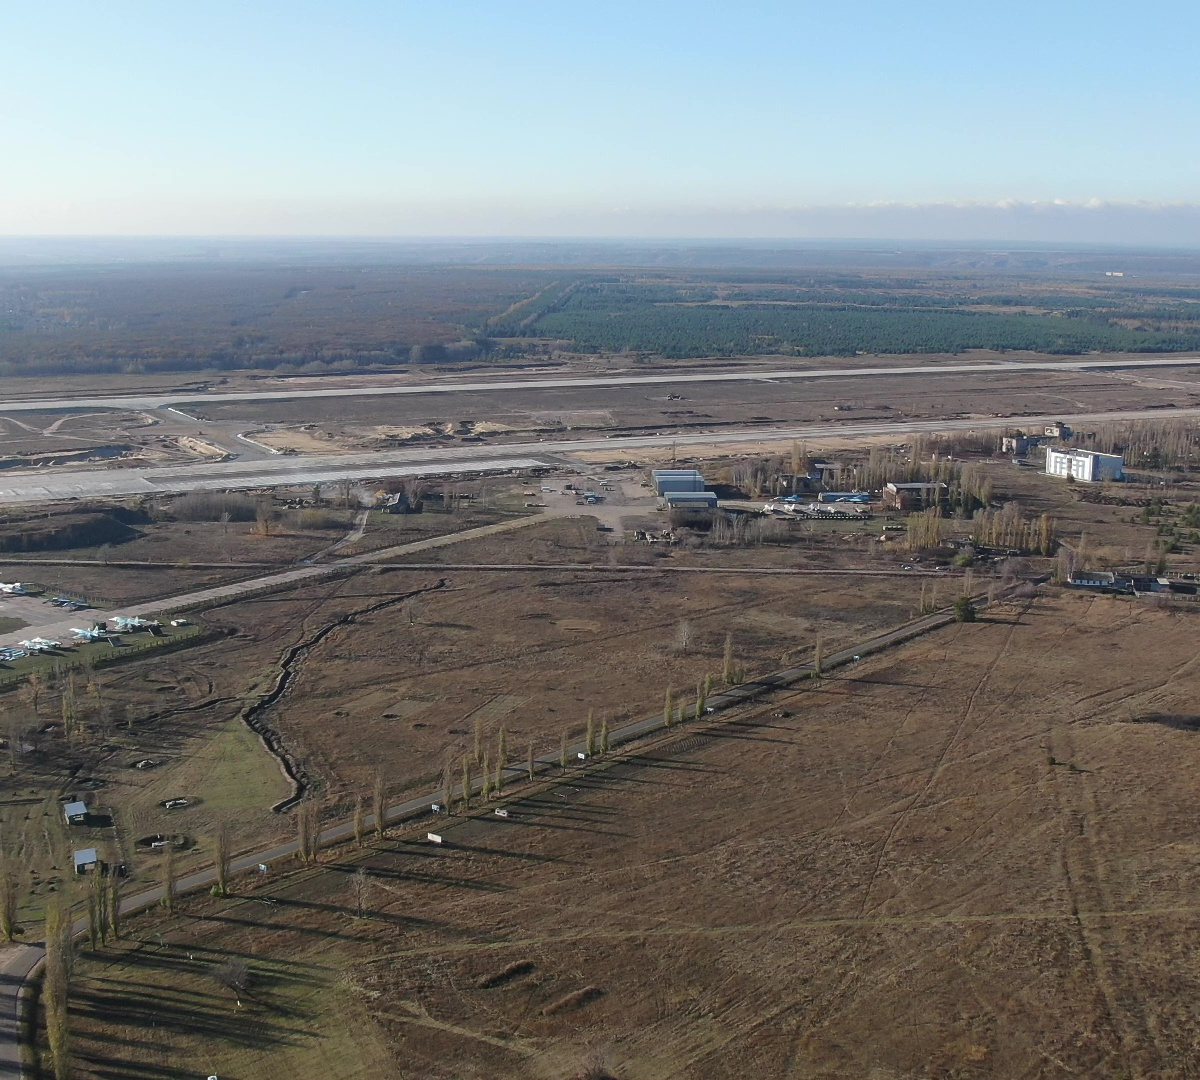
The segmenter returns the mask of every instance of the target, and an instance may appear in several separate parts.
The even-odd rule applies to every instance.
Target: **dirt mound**
[[[536,969],[536,965],[531,961],[520,961],[510,964],[501,970],[482,977],[477,983],[479,989],[488,989],[501,986],[531,973]]]

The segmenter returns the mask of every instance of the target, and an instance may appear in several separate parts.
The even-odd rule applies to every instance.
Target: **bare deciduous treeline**
[[[1159,421],[1145,420],[1099,425],[1090,432],[1077,435],[1071,441],[1077,445],[1105,453],[1122,454],[1127,466],[1135,468],[1174,468],[1200,465],[1200,424],[1190,420],[1176,419]]]

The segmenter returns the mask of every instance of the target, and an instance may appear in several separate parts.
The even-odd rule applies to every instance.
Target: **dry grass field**
[[[754,673],[776,667],[785,649],[802,658],[820,634],[831,648],[910,617],[919,602],[918,582],[881,579],[860,588],[816,578],[713,577],[652,572],[634,579],[603,570],[532,569],[498,573],[412,569],[396,566],[216,606],[195,617],[211,635],[202,645],[73,674],[71,683],[43,679],[37,704],[26,689],[6,695],[7,743],[25,748],[0,754],[0,836],[22,860],[22,907],[28,917],[64,884],[66,846],[101,846],[107,858],[127,864],[134,884],[155,880],[161,861],[137,841],[160,833],[187,837],[181,868],[211,859],[212,839],[222,822],[230,825],[239,849],[266,843],[293,831],[291,817],[270,812],[291,791],[276,762],[238,716],[287,678],[283,695],[258,715],[319,797],[345,813],[381,767],[393,792],[433,789],[444,764],[473,749],[476,727],[491,746],[504,725],[513,753],[552,751],[564,731],[581,732],[588,709],[613,723],[660,710],[669,682],[690,702],[704,673],[721,671],[725,634],[733,633],[736,663]],[[548,521],[505,537],[505,551],[521,566],[553,553],[557,562],[593,562],[594,523],[585,519]],[[379,530],[398,541],[491,519],[473,512],[388,519]],[[82,796],[114,825],[74,830],[60,841],[58,796]],[[157,582],[166,594],[194,585],[186,570],[126,570],[140,596]],[[97,566],[60,568],[78,588],[90,573],[111,590],[120,570]],[[65,739],[61,725],[61,698],[72,691],[78,731]],[[456,546],[460,558],[486,560],[497,538]],[[731,552],[727,561],[754,564],[756,551]],[[162,802],[187,797],[187,808],[165,809]],[[196,536],[221,527],[186,525]]]
[[[44,684],[36,715],[27,689],[6,696],[8,752],[0,754],[0,831],[23,859],[25,912],[35,912],[62,881],[63,857],[51,842],[60,794],[81,794],[114,817],[115,828],[83,831],[70,840],[98,844],[131,867],[134,882],[152,881],[161,868],[136,841],[161,832],[188,837],[183,866],[206,861],[217,826],[231,821],[239,848],[291,834],[291,817],[269,811],[290,790],[276,763],[237,717],[287,675],[284,693],[259,716],[332,814],[346,813],[381,768],[393,793],[434,790],[444,767],[473,752],[477,732],[492,751],[503,726],[512,755],[554,754],[564,734],[578,738],[589,710],[612,724],[660,710],[669,684],[688,702],[705,673],[720,673],[726,633],[732,634],[736,663],[752,674],[808,658],[818,637],[830,651],[915,615],[924,584],[945,604],[962,581],[949,571],[933,580],[899,572],[914,554],[875,531],[832,522],[800,527],[790,543],[747,548],[621,543],[598,529],[589,515],[551,518],[523,529],[422,552],[347,578],[219,605],[197,617],[214,636],[201,645],[76,675],[75,692],[83,735],[64,741],[58,723],[63,685]],[[46,566],[48,585],[129,599],[172,595],[257,569],[236,566],[255,552],[280,563],[312,553],[343,534],[276,528],[270,537],[255,536],[248,524],[178,522],[142,526],[143,537],[112,550],[145,556],[170,550],[180,561],[159,569],[100,565]],[[1003,497],[1017,496],[1031,513],[1052,513],[1073,544],[1081,535],[1092,553],[1139,559],[1159,527],[1136,520],[1136,509],[1080,501],[1076,490],[1028,470],[986,465]],[[418,540],[494,520],[497,511],[480,508],[456,514],[373,515],[364,545]],[[620,480],[603,512],[619,527],[654,519],[635,480]],[[228,571],[191,568],[208,551],[238,554]],[[894,570],[892,578],[841,578],[824,569]],[[1195,545],[1188,541],[1170,560],[1175,569],[1195,568]],[[803,570],[798,576],[711,573],[739,568]],[[193,800],[185,810],[166,810],[160,803],[179,796]],[[571,500],[546,512],[584,513]],[[498,564],[512,569],[472,571],[470,564]],[[143,757],[157,762],[149,771],[129,767]],[[1047,570],[1044,560],[1024,560],[1025,570]],[[494,485],[488,499],[502,502],[506,492]],[[989,570],[975,571],[982,588]]]
[[[438,438],[426,425],[453,430],[460,424],[489,423],[488,441],[527,440],[533,434],[585,438],[589,433],[632,434],[676,429],[714,431],[730,425],[835,421],[856,422],[924,418],[1012,416],[1071,413],[1200,403],[1200,388],[1186,381],[1187,368],[1160,372],[1024,372],[995,376],[946,375],[931,367],[931,374],[850,378],[827,377],[812,381],[773,380],[559,389],[520,392],[464,391],[451,395],[309,399],[291,401],[196,404],[188,408],[208,421],[229,424],[271,423],[319,436],[321,450],[359,450]]]
[[[920,584],[905,580],[848,584],[837,580],[657,574],[631,577],[602,571],[431,572],[390,570],[358,585],[364,597],[424,591],[323,639],[306,657],[287,693],[265,716],[319,781],[320,793],[342,804],[369,788],[375,768],[382,768],[395,787],[435,786],[446,762],[457,768],[463,755],[472,751],[477,727],[490,747],[504,726],[510,751],[522,756],[531,741],[540,755],[555,751],[564,732],[579,736],[589,710],[614,725],[661,708],[669,684],[689,703],[706,672],[720,677],[726,633],[732,633],[736,660],[752,674],[776,668],[786,651],[795,659],[810,654],[819,635],[832,650],[911,617],[919,603]],[[686,624],[687,646],[680,649],[680,624]]]
[[[264,574],[327,553],[331,556],[349,555],[386,546],[409,543],[493,523],[503,516],[491,510],[472,509],[453,514],[436,512],[408,516],[372,513],[361,540],[331,552],[353,529],[354,512],[338,509],[328,512],[333,526],[317,528],[302,526],[298,511],[278,510],[266,536],[254,522],[176,521],[166,519],[136,526],[137,536],[119,544],[0,556],[0,575],[42,584],[52,593],[62,592],[85,597],[99,605],[114,605],[172,597]]]
[[[328,857],[324,867],[243,889],[234,900],[189,899],[182,914],[139,917],[126,943],[79,961],[73,1003],[79,1076],[164,1078],[210,1072],[237,1080],[338,1076],[443,1079],[616,1077],[620,1080],[782,1078],[1189,1077],[1198,1033],[1192,1004],[1200,974],[1195,954],[1200,816],[1192,781],[1200,760],[1194,616],[1125,601],[1054,593],[976,624],[954,626],[725,722],[683,729],[677,736],[512,799],[508,820],[484,813],[441,825],[445,847],[420,844],[413,833],[374,845],[356,864],[347,851]],[[216,977],[231,958],[247,965],[245,990],[231,990]],[[362,919],[351,880],[357,864],[368,870]]]

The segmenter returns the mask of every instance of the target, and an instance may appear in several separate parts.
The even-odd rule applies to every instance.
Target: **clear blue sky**
[[[880,212],[952,231],[944,204],[924,218],[924,204],[981,203],[994,218],[1009,212],[1045,222],[1088,217],[1073,206],[1089,201],[1200,204],[1200,3],[1054,0],[990,3],[866,0],[724,3],[610,0],[598,4],[473,0],[207,3],[9,1],[0,33],[0,233],[651,234],[767,235],[824,228],[850,233]],[[874,212],[844,207],[870,203],[917,204]],[[1128,220],[1165,213],[1157,208],[1120,209]],[[1058,213],[1033,211],[1058,199],[1069,204]]]

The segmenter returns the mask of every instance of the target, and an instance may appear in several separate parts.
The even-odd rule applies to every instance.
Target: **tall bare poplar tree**
[[[218,826],[215,837],[216,894],[223,897],[228,895],[228,879],[230,870],[232,843],[229,826],[223,822]]]
[[[17,927],[18,897],[18,883],[17,872],[11,857],[6,851],[0,854],[0,934],[7,943],[13,940]]]
[[[305,863],[311,865],[317,862],[319,853],[321,824],[321,808],[319,803],[311,802],[302,807],[302,811],[307,820],[306,831],[306,838]]]
[[[386,831],[386,790],[382,770],[377,769],[375,773],[372,798],[373,806],[374,825],[376,836],[382,838]]]
[[[107,876],[107,905],[108,928],[113,941],[119,940],[121,935],[121,923],[119,877],[113,872]]]
[[[45,976],[43,982],[43,999],[48,1039],[54,1071],[55,1080],[69,1080],[71,1073],[71,1057],[68,1006],[70,970],[72,965],[71,916],[60,897],[55,897],[47,908],[45,926],[46,948]]]
[[[164,892],[162,900],[163,907],[169,912],[174,912],[176,889],[176,867],[174,843],[169,843],[163,851],[163,874]]]
[[[310,844],[309,835],[310,816],[307,812],[307,805],[301,805],[296,812],[297,844],[297,859],[303,864],[307,863]]]

